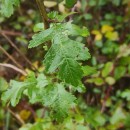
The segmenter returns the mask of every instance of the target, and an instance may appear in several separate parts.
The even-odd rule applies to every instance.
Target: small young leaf
[[[102,76],[105,77],[109,75],[113,69],[113,63],[111,62],[107,62],[104,67],[102,71]]]
[[[130,90],[128,89],[127,89],[121,93],[121,96],[122,98],[126,98],[127,101],[130,101]]]
[[[43,74],[39,74],[37,78],[37,86],[35,87],[40,88],[42,88],[48,85],[48,81],[45,75]]]
[[[4,78],[0,77],[0,93],[4,91],[8,88],[8,84]]]
[[[119,67],[116,67],[114,72],[114,76],[116,80],[120,79],[123,75],[124,77],[124,75],[126,72],[126,67],[122,66],[117,66]]]
[[[44,27],[44,24],[42,23],[38,23],[34,25],[36,26],[33,27],[33,31],[35,32],[42,31]]]
[[[115,80],[113,77],[106,77],[105,80],[109,85],[111,85],[115,84],[116,81]]]
[[[72,8],[74,5],[75,3],[76,5],[77,0],[66,0],[65,3],[66,1],[66,5],[68,8]]]
[[[59,15],[57,11],[53,11],[49,13],[48,12],[48,17],[53,20],[55,20],[59,22],[63,22],[64,19],[69,16],[76,13],[77,12],[72,12],[65,14]]]
[[[93,74],[97,72],[96,69],[96,68],[89,66],[82,66],[82,69],[85,77],[86,76]]]

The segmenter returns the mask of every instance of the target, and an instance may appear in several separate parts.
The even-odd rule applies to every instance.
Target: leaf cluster
[[[76,98],[70,93],[66,91],[66,90],[63,84],[57,84],[59,83],[51,84],[53,83],[49,81],[44,74],[39,74],[36,79],[34,73],[31,73],[26,79],[24,82],[20,82],[12,80],[11,82],[10,80],[10,88],[2,94],[2,97],[3,103],[11,103],[12,106],[16,106],[21,98],[22,98],[24,94],[26,96],[29,98],[29,102],[33,104],[36,103],[40,103],[44,105],[46,107],[51,108],[51,113],[53,113],[53,116],[51,116],[57,120],[63,119],[62,118],[67,116],[71,107],[74,107]]]
[[[89,59],[90,58],[90,54],[88,50],[82,43],[75,41],[70,38],[70,36],[75,36],[77,35],[84,36],[84,37],[89,35],[88,30],[85,28],[81,29],[81,28],[75,25],[70,22],[67,23],[55,24],[50,28],[46,30],[44,30],[33,36],[31,42],[30,40],[29,48],[36,47],[41,44],[45,42],[50,41],[52,42],[52,44],[46,55],[45,55],[43,63],[45,64],[47,74],[48,73],[54,73],[58,71],[58,77],[63,81],[74,86],[78,86],[83,75],[81,64],[78,63],[78,61],[84,61]]]

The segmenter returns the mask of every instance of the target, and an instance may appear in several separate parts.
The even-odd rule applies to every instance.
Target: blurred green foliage
[[[130,33],[130,0],[81,0],[71,9],[72,6],[75,2],[75,0],[71,1],[66,0],[64,4],[62,0],[58,1],[54,0],[56,1],[52,1],[52,7],[46,0],[46,6],[48,10],[55,10],[63,14],[68,14],[72,11],[79,13],[74,14],[65,20],[73,20],[73,24],[74,23],[80,26],[84,26],[88,28],[90,33],[90,38],[83,38],[79,36],[74,40],[82,42],[89,48],[92,58],[87,62],[83,62],[86,66],[81,69],[84,71],[84,77],[82,80],[84,84],[85,88],[78,90],[83,93],[81,94],[74,93],[78,99],[77,102],[78,104],[75,110],[72,109],[68,118],[61,123],[57,123],[51,120],[47,108],[43,108],[39,105],[35,106],[29,104],[28,106],[26,97],[24,97],[22,101],[14,110],[25,123],[23,126],[19,125],[18,120],[13,120],[13,115],[9,115],[8,110],[0,103],[0,129],[5,128],[9,130],[13,129],[14,130],[20,128],[20,130],[59,130],[57,129],[66,130],[130,130],[130,113],[129,115],[130,108]],[[32,52],[27,51],[28,38],[28,34],[40,31],[43,26],[40,22],[40,16],[36,9],[35,4],[23,0],[20,9],[15,11],[14,15],[8,19],[0,15],[0,29],[2,30],[9,29],[17,31],[22,32],[23,35],[17,36],[13,39],[24,53],[34,62],[38,59],[42,59],[43,54],[40,47],[33,50],[36,50]],[[0,78],[0,93],[8,87],[7,83],[4,78]],[[4,54],[0,52],[0,61],[2,62],[4,58]],[[9,51],[11,47],[3,47],[8,51]],[[23,78],[15,75],[14,78],[18,79]],[[43,68],[39,65],[38,67],[39,71]],[[26,110],[32,113],[31,114],[27,114]],[[54,2],[58,3],[55,6]],[[26,119],[24,118],[26,114]]]

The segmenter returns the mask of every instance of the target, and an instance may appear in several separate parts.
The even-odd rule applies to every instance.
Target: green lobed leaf
[[[35,79],[34,75],[29,75],[27,79],[23,82],[19,82],[17,81],[11,80],[10,84],[10,88],[2,94],[2,100],[4,103],[4,104],[8,102],[12,102],[11,103],[12,106],[16,106],[18,103],[22,95],[24,90],[36,83],[35,80]]]
[[[65,82],[77,87],[79,84],[83,74],[81,67],[78,63],[78,62],[74,60],[71,58],[65,58],[63,63],[60,65],[59,70],[59,76],[64,82],[65,80]]]
[[[39,45],[47,41],[51,40],[53,35],[52,35],[54,30],[53,29],[55,28],[49,28],[49,29],[41,31],[41,32],[34,35],[33,34],[32,40],[28,43],[30,43],[29,46],[29,48],[37,47]]]
[[[40,92],[42,92],[42,88],[43,90],[45,86],[46,87],[49,83],[45,75],[43,74],[39,74],[37,78],[36,78],[33,80],[37,83],[36,84],[32,84],[30,88],[29,86],[27,90],[24,94],[28,96],[29,100],[29,102],[33,104],[38,102],[42,102],[43,95],[44,94]]]
[[[33,85],[24,91],[24,95],[25,95],[29,98],[29,102],[32,104],[41,102],[42,98],[42,95],[40,93],[40,89],[36,88],[36,87],[37,86]]]
[[[90,35],[88,29],[85,27],[81,28],[78,26],[74,24],[72,24],[68,22],[67,26],[66,27],[70,32],[72,35],[79,35],[85,37]]]
[[[4,103],[6,103],[10,101],[12,106],[16,106],[18,103],[21,97],[22,93],[27,87],[27,86],[31,84],[29,83],[23,83],[15,81],[12,80],[10,83],[11,88],[7,90],[7,91],[2,94],[2,99]]]
[[[61,119],[65,118],[67,116],[69,109],[73,106],[74,106],[75,103],[73,102],[77,99],[72,95],[70,94],[72,93],[67,92],[62,84],[55,84],[57,85],[51,86],[44,91],[44,95],[46,97],[44,98],[43,99],[45,105],[50,107],[52,108],[52,112],[54,116],[54,118],[60,121],[62,121]]]
[[[43,74],[39,74],[37,78],[37,83],[36,87],[38,88],[42,88],[48,85],[48,81],[45,75]]]
[[[33,84],[27,88],[25,92],[23,93],[28,96],[29,100],[29,102],[33,104],[34,103],[41,102],[42,101],[43,93],[40,93],[43,91],[41,90],[45,88],[44,87],[48,85],[49,83],[45,75],[41,73],[41,75],[40,73],[36,79],[34,75],[34,78],[32,78],[30,79],[30,83],[33,82],[35,83]]]
[[[59,69],[59,77],[64,81],[67,83],[71,84],[75,86],[78,86],[78,84],[81,78],[83,73],[81,67],[76,60],[86,60],[91,57],[90,56],[90,55],[87,48],[84,48],[84,47],[81,43],[67,39],[67,41],[62,39],[61,40],[60,42],[59,40],[59,44],[53,44],[49,51],[47,53],[44,60],[44,64],[46,65],[46,70],[48,73],[52,73]]]
[[[5,17],[9,17],[13,14],[14,10],[14,5],[15,7],[19,6],[20,2],[20,0],[2,0],[1,11],[0,9],[1,15],[2,13]]]

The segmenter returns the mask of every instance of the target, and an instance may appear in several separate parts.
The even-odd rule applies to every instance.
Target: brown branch
[[[26,56],[20,51],[14,43],[10,40],[8,36],[7,36],[3,33],[0,32],[3,37],[8,41],[10,45],[16,49],[16,50],[26,61],[34,70],[38,70],[36,68]]]
[[[27,73],[24,71],[15,66],[11,64],[0,63],[0,66],[2,66],[6,67],[11,68],[16,71],[20,73],[25,76],[27,76]]]
[[[43,0],[36,0],[36,2],[38,6],[40,13],[41,14],[44,25],[45,30],[46,29],[49,28],[48,18],[45,6],[44,7],[44,3]]]
[[[24,125],[25,123],[18,114],[15,114],[9,107],[8,110],[12,115],[13,116],[18,120],[21,125]]]
[[[23,70],[23,67],[10,55],[0,44],[0,49],[12,62],[18,67]]]
[[[24,35],[20,32],[16,32],[11,30],[1,30],[0,28],[0,33],[2,33],[6,35],[15,36],[19,36]],[[27,37],[32,37],[33,34],[31,33],[27,35],[29,36]]]
[[[17,32],[6,30],[0,30],[0,33],[3,33],[7,35],[16,36],[21,36],[23,34],[21,32]]]
[[[108,86],[110,87],[107,87],[105,94],[105,96],[102,102],[101,112],[102,114],[105,110],[106,104],[106,102],[110,95],[110,93],[112,90],[112,86]]]
[[[38,6],[40,13],[42,17],[42,20],[44,25],[44,29],[48,29],[49,27],[49,22],[50,24],[49,19],[47,15],[46,9],[44,4],[44,0],[36,0],[36,2]],[[49,40],[47,43],[48,48],[52,47],[51,46],[51,42]]]

